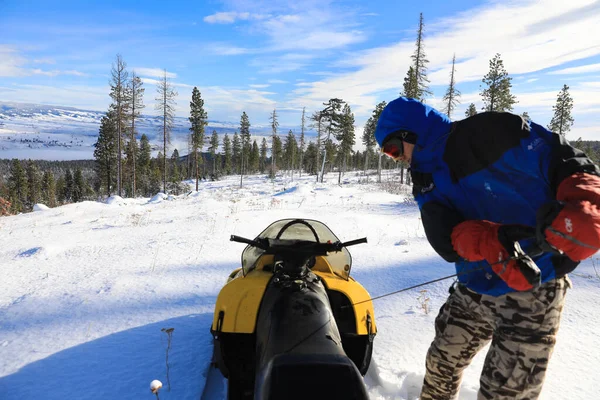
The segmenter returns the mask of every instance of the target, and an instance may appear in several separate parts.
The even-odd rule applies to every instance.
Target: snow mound
[[[149,201],[148,199],[148,203],[159,203],[164,200],[169,200],[169,196],[168,196],[162,192],[157,192]]]
[[[38,203],[33,206],[33,211],[42,211],[49,210],[50,208],[44,204]]]
[[[115,195],[110,197],[106,200],[106,204],[113,205],[123,205],[124,203],[124,199],[121,197],[117,195]]]

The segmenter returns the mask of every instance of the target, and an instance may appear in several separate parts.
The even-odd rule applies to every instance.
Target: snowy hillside
[[[215,299],[230,272],[239,265],[243,245],[228,241],[231,234],[253,238],[275,219],[303,217],[324,221],[342,241],[366,236],[369,243],[349,249],[353,257],[352,274],[374,297],[453,273],[453,266],[437,256],[426,241],[416,205],[402,196],[388,193],[372,181],[365,183],[362,175],[348,175],[343,185],[337,185],[337,175],[331,175],[325,184],[314,184],[314,177],[278,178],[274,183],[260,176],[246,178],[244,188],[239,190],[239,177],[231,177],[218,182],[202,182],[200,191],[178,197],[145,199],[112,199],[109,204],[85,202],[0,219],[0,397],[4,400],[57,399],[154,399],[148,387],[155,378],[164,383],[159,399],[199,399],[205,383],[205,374],[212,350],[209,331]],[[372,399],[416,399],[423,378],[425,354],[434,334],[434,317],[448,294],[449,280],[425,287],[374,301],[378,329],[372,367],[366,378]],[[599,399],[600,329],[600,279],[591,260],[585,262],[571,275],[574,287],[568,294],[560,332],[541,398],[547,400],[590,400]],[[466,373],[459,399],[475,400],[485,351],[481,352]],[[169,356],[171,391],[167,390],[165,355],[167,340],[166,328],[174,328]],[[430,312],[425,313],[419,295],[429,299]]]
[[[0,158],[7,158],[59,160],[93,159],[93,145],[96,141],[101,118],[106,114],[102,112],[81,110],[73,108],[32,104],[0,102]],[[146,134],[153,146],[157,147],[162,142],[160,138],[162,123],[158,117],[150,115],[142,115],[136,124],[139,135]],[[182,155],[187,153],[187,137],[189,133],[189,120],[183,117],[175,117],[171,150],[177,148]],[[206,131],[209,136],[214,129],[221,135],[227,133],[231,135],[240,128],[238,122],[209,121]],[[270,127],[252,124],[251,131],[254,139],[260,140],[271,131]],[[288,134],[289,128],[299,133],[299,127],[280,127],[280,133]]]

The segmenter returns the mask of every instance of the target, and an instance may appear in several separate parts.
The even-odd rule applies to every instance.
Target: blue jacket
[[[418,204],[427,237],[433,248],[446,260],[455,263],[459,281],[476,292],[496,296],[514,291],[494,273],[486,261],[469,262],[459,257],[452,247],[450,236],[453,228],[464,220],[486,220],[503,224],[518,224],[536,227],[536,211],[545,203],[555,200],[558,185],[565,178],[579,171],[598,174],[597,167],[580,151],[574,148],[561,136],[551,132],[542,126],[510,113],[486,112],[453,123],[444,115],[434,109],[415,100],[400,97],[386,106],[379,119],[375,135],[380,145],[387,135],[399,130],[406,130],[417,134],[417,139],[410,168],[413,184],[413,194]],[[542,282],[562,276],[574,269],[579,264],[564,256],[545,253],[533,259],[542,272]],[[534,239],[527,239],[519,242],[525,251],[531,248]]]

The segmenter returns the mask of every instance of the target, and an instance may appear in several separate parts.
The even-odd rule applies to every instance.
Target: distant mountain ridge
[[[91,159],[101,120],[105,112],[86,110],[71,107],[0,101],[0,158],[31,158],[53,160]],[[146,134],[155,148],[162,142],[161,120],[158,116],[144,114],[135,123],[139,136]],[[190,125],[187,117],[175,117],[173,130],[171,134],[172,144],[169,148],[169,153],[177,148],[182,155],[187,153],[187,141]],[[208,138],[215,129],[222,140],[222,136],[227,133],[231,136],[239,127],[239,123],[209,120],[206,132]],[[252,125],[251,134],[258,142],[271,133],[270,126]],[[279,134],[283,137],[290,129],[299,134],[300,126],[279,126]],[[314,136],[313,132],[306,131],[307,136]]]

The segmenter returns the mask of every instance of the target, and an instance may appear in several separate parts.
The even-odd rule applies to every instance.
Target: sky
[[[145,80],[145,114],[155,114],[156,82],[165,70],[179,94],[177,98],[177,115],[188,116],[192,89],[195,85],[201,91],[210,120],[236,122],[244,110],[254,125],[268,125],[271,111],[276,108],[282,125],[299,125],[303,106],[309,115],[333,97],[343,98],[351,107],[356,119],[357,135],[378,102],[394,100],[399,94],[414,51],[419,15],[422,11],[425,24],[425,51],[432,94],[424,101],[438,109],[449,82],[452,56],[456,55],[456,86],[461,92],[460,103],[452,118],[460,120],[471,101],[482,109],[481,80],[489,68],[489,61],[499,52],[512,81],[512,91],[517,99],[513,112],[527,112],[536,123],[549,124],[558,92],[566,83],[573,98],[575,123],[567,139],[600,140],[600,0],[570,0],[446,1],[408,2],[393,0],[311,0],[297,1],[271,0],[145,1],[61,2],[0,0],[0,100],[66,106],[103,111],[109,106],[109,74],[117,54],[121,54],[129,71],[134,71]]]

